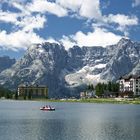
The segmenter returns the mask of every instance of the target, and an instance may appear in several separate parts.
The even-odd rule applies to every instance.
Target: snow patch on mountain
[[[66,75],[65,78],[66,82],[71,86],[78,86],[82,84],[89,84],[93,83],[91,84],[96,84],[100,81],[105,81],[100,78],[100,74],[95,74],[92,72],[96,69],[101,69],[105,67],[107,65],[105,64],[99,64],[92,67],[93,66],[85,66],[81,69],[71,74]]]
[[[139,73],[140,69],[140,65],[139,61],[140,55],[140,43],[136,42],[132,42],[130,39],[126,39],[122,38],[117,44],[109,46],[105,48],[101,47],[85,47],[87,46],[81,47],[75,46],[69,50],[65,50],[64,46],[59,44],[46,42],[42,44],[35,44],[30,47],[24,55],[24,56],[8,69],[5,70],[0,73],[0,84],[9,87],[13,89],[17,88],[18,85],[24,82],[31,84],[41,84],[49,86],[49,93],[50,97],[58,97],[73,94],[79,94],[79,88],[77,92],[74,90],[80,87],[85,87],[82,85],[91,84],[95,84],[99,82],[116,81],[122,76],[131,72],[134,73]]]
[[[94,68],[94,69],[98,68],[99,69],[107,67],[106,66],[106,64],[97,64],[99,65],[95,65]]]

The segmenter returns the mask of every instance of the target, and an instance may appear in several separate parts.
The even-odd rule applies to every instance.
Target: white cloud
[[[96,29],[92,32],[87,32],[89,33],[85,34],[82,32],[81,31],[77,32],[75,36],[74,37],[78,45],[81,46],[85,45],[86,46],[101,46],[105,47],[107,45],[111,45],[116,43],[120,40],[121,36],[118,36],[113,33],[108,31],[104,29],[98,28],[94,28]]]
[[[46,21],[47,21],[45,17],[40,15],[39,13],[38,15],[32,16],[26,16],[21,19],[21,21],[19,21],[15,24],[23,28],[24,31],[32,31],[34,29],[38,29],[43,28]]]
[[[25,32],[21,30],[17,31],[18,32],[7,33],[7,32],[3,30],[4,31],[0,31],[0,45],[6,49],[18,50],[19,49],[26,49],[32,44],[36,43],[40,43],[44,41],[44,39],[39,37],[38,35],[33,32]]]
[[[19,10],[25,15],[31,15],[30,11],[28,11],[24,4],[19,3],[19,1],[14,1],[12,0],[8,3]]]
[[[135,16],[129,16],[121,14],[114,15],[112,14],[108,14],[110,15],[106,18],[107,22],[111,22],[109,23],[113,22],[119,24],[121,26],[129,26],[138,25],[138,18]]]
[[[46,39],[46,42],[54,43],[58,43],[59,45],[59,42],[53,38],[52,37],[48,37],[50,38]]]
[[[80,10],[80,15],[84,17],[90,18],[93,19],[91,18],[100,19],[101,17],[100,4],[99,0],[94,0],[94,3],[93,0],[83,0]]]
[[[47,20],[45,16],[42,16],[39,14],[33,16],[31,15],[25,15],[21,13],[17,13],[7,12],[0,11],[0,22],[8,23],[12,23],[14,27],[15,26],[20,27],[24,29],[24,31],[30,31],[30,30],[43,28],[45,23]]]
[[[24,3],[18,3],[17,0],[11,0],[10,2],[6,0],[4,1],[11,6],[16,8],[20,10],[20,12],[16,13],[8,11],[0,11],[0,22],[8,23],[12,23],[13,24],[11,27],[12,29],[16,29],[16,31],[12,31],[9,33],[5,30],[0,31],[0,46],[1,46],[5,49],[13,49],[11,50],[25,49],[31,45],[31,44],[38,43],[40,43],[44,41],[46,41],[34,32],[34,29],[38,29],[43,28],[46,21],[47,21],[46,17],[40,14],[36,14],[32,15],[31,12],[26,9],[26,7],[24,10],[25,5],[22,4]]]
[[[134,0],[134,2],[132,4],[133,7],[135,7],[140,5],[140,0]]]
[[[1,6],[5,3],[8,4],[9,7],[7,8],[12,7],[13,7],[17,9],[23,13],[23,14],[30,15],[31,14],[30,11],[27,10],[25,6],[27,1],[28,0],[0,0]],[[19,12],[18,11],[18,13],[19,13]],[[21,14],[21,13],[20,12],[20,14]]]
[[[56,0],[56,4],[57,3],[61,5],[66,8],[76,12],[77,11],[79,10],[82,4],[82,1],[84,0]]]
[[[13,27],[16,27],[17,31],[13,31],[10,33],[5,32],[7,31],[0,31],[0,44],[8,48],[18,49],[19,48],[26,48],[32,44],[30,43],[39,43],[45,40],[42,38],[34,32],[34,29],[43,29],[45,24],[47,20],[46,17],[46,13],[54,14],[55,15],[59,17],[77,15],[75,16],[87,18],[86,19],[91,22],[90,23],[94,20],[94,30],[90,32],[84,33],[81,31],[79,31],[73,35],[65,36],[64,36],[58,41],[52,38],[50,38],[46,41],[55,42],[61,42],[66,48],[67,49],[73,46],[73,45],[86,46],[104,46],[112,44],[117,43],[118,41],[122,36],[117,35],[112,32],[109,31],[104,29],[106,27],[110,26],[116,27],[115,30],[119,30],[128,36],[128,32],[127,28],[136,25],[138,25],[138,19],[135,15],[131,16],[120,14],[113,15],[113,14],[106,15],[102,15],[102,12],[100,6],[100,0],[56,0],[52,2],[51,2],[47,0],[32,0],[27,2],[20,0],[9,0],[3,0],[6,2],[11,6],[16,8],[19,9],[19,13],[14,13],[7,11],[3,12],[5,11],[0,10],[0,21],[7,23],[14,23]],[[138,4],[138,0],[134,0],[136,1],[134,2]]]
[[[9,23],[13,23],[17,22],[18,15],[15,13],[7,12],[3,12],[1,9],[0,12],[0,21],[3,22]]]
[[[63,36],[62,39],[59,40],[60,43],[64,45],[62,46],[65,46],[66,51],[67,50],[75,45],[76,45],[76,43],[74,39],[70,36],[69,37],[65,36]]]
[[[33,0],[33,2],[28,4],[26,7],[29,11],[34,12],[46,13],[47,12],[55,15],[59,17],[62,17],[67,15],[68,14],[66,9],[65,9],[61,6],[53,2],[49,2],[45,0]]]
[[[89,32],[86,34],[81,31],[79,31],[74,35],[72,35],[68,37],[64,36],[61,40],[63,43],[67,45],[67,47],[73,47],[69,45],[71,45],[76,44],[74,45],[85,46],[92,46],[90,47],[97,46],[101,46],[105,47],[105,46],[114,44],[118,42],[122,37],[123,36],[117,35],[116,35],[113,33],[101,28],[96,27],[94,31],[93,32]]]
[[[61,39],[55,39],[52,37],[48,37],[50,38],[46,39],[46,42],[54,43],[61,44],[65,47],[66,51],[67,50],[77,44],[76,43],[71,37],[72,36],[67,36],[63,35]]]
[[[103,22],[105,22],[105,24],[109,25],[113,23],[114,24],[116,24],[115,30],[118,30],[124,33],[125,36],[128,36],[129,35],[129,31],[130,27],[135,26],[139,24],[139,20],[138,17],[137,17],[134,15],[130,15],[130,16],[122,14],[118,14],[114,15],[112,14],[107,15],[109,16],[104,16],[103,18]],[[110,25],[113,26],[115,25]]]
[[[99,0],[93,0],[95,1],[91,0],[68,0],[70,1],[66,0],[56,0],[56,4],[57,3],[70,10],[73,12],[78,13],[76,14],[82,17],[85,17],[90,19],[95,18],[93,19],[97,19],[101,18],[100,2]]]
[[[39,14],[32,15],[29,11],[28,13],[28,10],[24,9],[23,5],[20,4],[16,2],[13,2],[13,0],[12,1],[7,4],[9,4],[21,10],[21,12],[16,13],[8,11],[5,12],[5,11],[0,10],[0,22],[11,23],[14,25],[12,26],[17,26],[18,29],[20,27],[24,29],[24,31],[30,31],[30,30],[43,28],[46,21],[47,21],[46,17]],[[14,3],[11,3],[12,2]]]

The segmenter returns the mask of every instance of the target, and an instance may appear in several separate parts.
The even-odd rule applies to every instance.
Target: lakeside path
[[[55,102],[72,102],[87,103],[98,103],[105,104],[103,103],[118,104],[140,104],[140,99],[128,99],[122,98],[119,100],[118,100],[115,98],[97,98],[99,99],[95,98],[91,98],[89,99],[35,99],[36,101],[40,101]]]

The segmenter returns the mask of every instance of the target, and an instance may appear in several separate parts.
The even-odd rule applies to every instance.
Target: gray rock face
[[[114,54],[113,56],[107,64],[106,68],[104,70],[101,75],[102,80],[103,79],[110,80],[112,81],[113,79],[114,81],[118,79],[119,79],[120,76],[127,74],[132,71],[135,66],[139,62],[140,54],[140,44],[139,44],[128,39],[124,39],[124,38],[120,40],[116,46],[115,45],[113,52],[114,50]]]
[[[135,75],[140,75],[140,60],[135,67],[134,67],[130,73],[130,74]]]
[[[66,51],[64,47],[55,43],[49,43],[37,44],[30,47],[27,51],[24,56],[8,69],[5,70],[0,73],[0,84],[12,88],[16,88],[20,84],[24,83],[29,84],[36,84],[47,85],[49,88],[49,97],[58,97],[71,96],[77,93],[79,94],[79,90],[85,86],[83,85],[90,83],[105,82],[111,80],[116,81],[119,77],[131,72],[136,73],[140,64],[139,62],[140,54],[140,44],[136,42],[132,42],[131,40],[122,38],[116,45],[107,46],[106,48],[100,47],[87,47],[85,46],[81,48],[77,46],[75,46]]]
[[[85,47],[85,46],[81,48],[77,46],[73,46],[75,47],[69,49],[68,52],[68,67],[66,68],[74,70],[75,69],[80,69],[85,66],[88,65],[93,66],[99,63],[101,63],[102,60],[102,63],[106,63],[108,60],[106,52],[106,49],[101,47]],[[100,62],[95,62],[98,60],[100,60]]]
[[[24,57],[17,61],[11,68],[4,71],[0,74],[0,82],[1,84],[11,88],[15,88],[20,84],[24,83],[29,84],[39,84],[44,85],[44,84],[48,86],[50,91],[50,96],[56,95],[56,94],[61,86],[62,85],[59,86],[60,81],[59,80],[59,76],[58,76],[61,72],[61,70],[65,67],[67,59],[67,53],[64,48],[63,46],[56,44],[45,43],[43,44],[39,44],[31,46],[27,51],[24,56]]]
[[[16,61],[15,59],[11,59],[11,58],[7,56],[3,56],[1,57],[0,58],[0,72],[1,72],[6,69],[11,67]]]

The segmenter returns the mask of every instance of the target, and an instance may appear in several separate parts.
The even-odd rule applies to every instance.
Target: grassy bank
[[[117,100],[113,98],[103,98],[97,99],[93,98],[95,99],[82,99],[81,102],[85,102],[96,103],[105,103],[118,104],[140,104],[140,99],[129,100],[127,99]]]
[[[134,100],[123,99],[119,101],[113,98],[97,98],[99,99],[95,98],[90,98],[92,99],[62,99],[64,100],[60,99],[59,100],[57,99],[58,100],[50,99],[44,100],[42,101],[53,102],[73,102],[88,103],[103,103],[118,104],[140,104],[140,99],[132,99]]]
[[[138,98],[132,99],[128,99],[122,98],[119,100],[118,100],[114,98],[98,98],[82,99],[47,99],[43,98],[45,99],[41,98],[42,99],[37,98],[29,100],[30,99],[23,100],[25,99],[20,98],[16,101],[36,101],[51,102],[69,102],[74,103],[72,102],[87,103],[98,103],[103,104],[107,103],[114,104],[140,104],[140,99]]]

